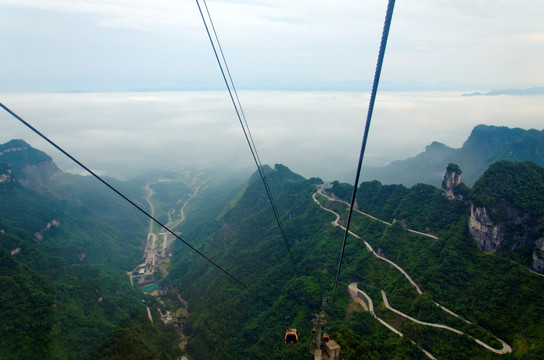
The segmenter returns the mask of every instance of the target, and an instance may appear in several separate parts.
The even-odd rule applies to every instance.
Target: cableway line
[[[211,45],[232,103],[234,107],[236,114],[251,152],[253,158],[258,170],[273,211],[277,224],[283,239],[291,262],[296,273],[297,271],[297,266],[292,255],[290,246],[278,211],[268,182],[254,142],[240,101],[221,46],[219,40],[213,21],[205,0],[202,0],[204,4],[213,33],[217,43],[217,48],[214,42],[203,11],[198,0],[196,0],[197,5]],[[217,49],[219,48],[223,62],[221,62]],[[223,68],[223,63],[225,68]]]
[[[341,269],[342,262],[345,250],[346,243],[349,232],[349,228],[353,211],[358,183],[367,142],[368,135],[374,107],[384,57],[395,3],[395,0],[389,0],[387,8],[385,20],[379,51],[375,74],[372,89],[370,100],[363,137],[353,190],[350,208],[346,225],[337,272],[332,297],[332,302],[334,302]]]
[[[258,294],[258,293],[212,260],[185,240],[175,233],[168,227],[158,220],[112,185],[105,180],[66,151],[33,126],[2,103],[0,103],[0,107],[2,108],[36,134],[55,148],[62,153],[79,166],[130,204],[161,227],[174,236],[203,258],[222,272],[241,286],[246,289],[266,304],[270,306],[269,302]]]

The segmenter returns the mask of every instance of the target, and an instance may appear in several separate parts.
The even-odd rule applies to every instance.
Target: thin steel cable
[[[225,68],[237,102],[241,115],[249,136],[250,141],[256,156],[258,163],[262,165],[261,161],[250,130],[247,121],[244,110],[242,106],[232,77],[230,71],[229,67],[227,62],[219,39],[215,28],[214,23],[208,8],[206,0],[203,0],[207,15],[217,43]]]
[[[376,95],[379,83],[384,56],[390,27],[395,3],[395,0],[389,0],[385,20],[378,57],[372,89],[370,101],[368,110],[364,132],[358,164],[349,211],[341,252],[332,298],[332,302],[334,302],[345,249],[346,242],[349,232],[349,228],[353,211],[354,203],[363,160],[366,147],[370,124],[371,122]]]
[[[203,258],[244,288],[248,290],[266,304],[270,306],[270,303],[256,292],[244,283],[231,274],[212,260],[174,232],[169,228],[158,220],[113,186],[74,157],[51,140],[45,135],[15,113],[1,102],[0,106],[7,112],[22,123],[31,130],[70,159],[117,194],[150,219],[163,228]]]
[[[231,87],[233,91],[240,114],[244,124],[240,122],[243,129],[247,132],[248,138],[247,140],[250,148],[254,153],[256,161],[257,167],[270,200],[274,213],[277,214],[277,208],[269,185],[254,141],[240,100],[225,56],[212,18],[208,8],[206,0],[202,0],[206,11],[207,17],[209,21],[225,68]],[[283,227],[280,220],[278,224],[283,237],[284,234]]]
[[[197,5],[215,56],[230,97],[232,103],[239,121],[242,128],[253,158],[257,167],[266,191],[268,197],[277,223],[288,253],[291,262],[294,268],[295,272],[297,272],[297,267],[291,252],[288,240],[284,229],[269,185],[262,165],[259,158],[248,127],[244,115],[242,121],[242,110],[241,105],[238,106],[233,95],[233,91],[235,92],[234,84],[229,71],[229,76],[231,80],[230,85],[228,80],[217,50],[201,7],[199,1],[196,0]],[[209,12],[206,5],[206,8],[210,23],[213,28],[213,23]],[[220,45],[217,34],[214,27],[213,29],[219,49]],[[225,58],[221,49],[221,52],[227,70],[228,68]],[[205,5],[205,0],[203,0]]]

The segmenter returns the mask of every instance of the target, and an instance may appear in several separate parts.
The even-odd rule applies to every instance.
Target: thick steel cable
[[[212,260],[174,232],[169,228],[154,217],[121,192],[74,157],[51,140],[45,135],[19,116],[6,106],[0,102],[0,106],[7,112],[47,142],[66,156],[82,168],[88,173],[94,177],[117,194],[150,219],[163,228],[203,258],[244,288],[260,299],[266,304],[270,306],[270,303],[256,292],[240,280],[238,279]]]
[[[230,97],[232,103],[241,126],[252,155],[259,172],[272,208],[274,215],[287,250],[290,260],[294,268],[295,272],[297,272],[297,267],[291,252],[288,240],[285,232],[268,182],[254,144],[241,107],[238,97],[236,92],[236,97],[238,100],[238,105],[232,93],[236,91],[229,71],[230,85],[228,80],[222,63],[220,59],[203,12],[198,0],[196,0],[197,5],[215,56]],[[205,0],[203,0],[204,4],[205,4],[210,23],[212,26],[218,46],[221,50],[219,40],[209,13]],[[225,64],[225,68],[228,70],[227,62],[221,49],[222,56]]]
[[[349,228],[354,206],[356,193],[359,181],[360,174],[368,137],[369,129],[372,117],[376,95],[379,83],[380,76],[388,38],[395,2],[395,0],[389,0],[385,20],[379,51],[371,95],[364,132],[358,164],[353,190],[346,226],[346,230],[344,235],[338,267],[332,298],[332,302],[334,302],[343,258],[345,250],[346,242],[349,232]]]

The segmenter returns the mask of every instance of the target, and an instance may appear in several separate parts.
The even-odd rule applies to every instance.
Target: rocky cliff
[[[544,274],[544,168],[530,162],[517,163],[502,161],[492,165],[476,183],[470,192],[471,212],[468,225],[471,234],[480,249],[485,252],[496,252],[521,263],[535,271]]]
[[[539,238],[535,243],[536,247],[533,251],[533,261],[531,267],[532,270],[537,272],[541,274],[544,274],[544,238]]]
[[[23,140],[12,140],[4,144],[0,145],[0,164],[2,164],[2,168],[10,169],[9,176],[24,185],[35,190],[39,190],[43,189],[45,183],[62,172],[55,164],[50,156],[32,147]]]
[[[5,182],[9,182],[13,181],[12,172],[8,165],[6,164],[0,164],[0,183]]]
[[[444,196],[451,200],[463,200],[463,195],[454,190],[461,184],[461,176],[462,172],[458,165],[451,163],[447,167],[442,184],[442,191]]]
[[[471,213],[468,224],[470,233],[480,249],[485,252],[495,252],[503,246],[504,236],[499,225],[494,223],[488,213],[487,209],[482,206],[476,206],[472,203],[471,208]]]

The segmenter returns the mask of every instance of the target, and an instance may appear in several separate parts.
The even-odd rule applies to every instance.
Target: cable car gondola
[[[297,331],[296,329],[287,329],[285,336],[285,343],[291,345],[297,344],[298,340],[298,336]]]
[[[326,332],[322,337],[322,342],[329,342],[330,338],[330,337]]]

